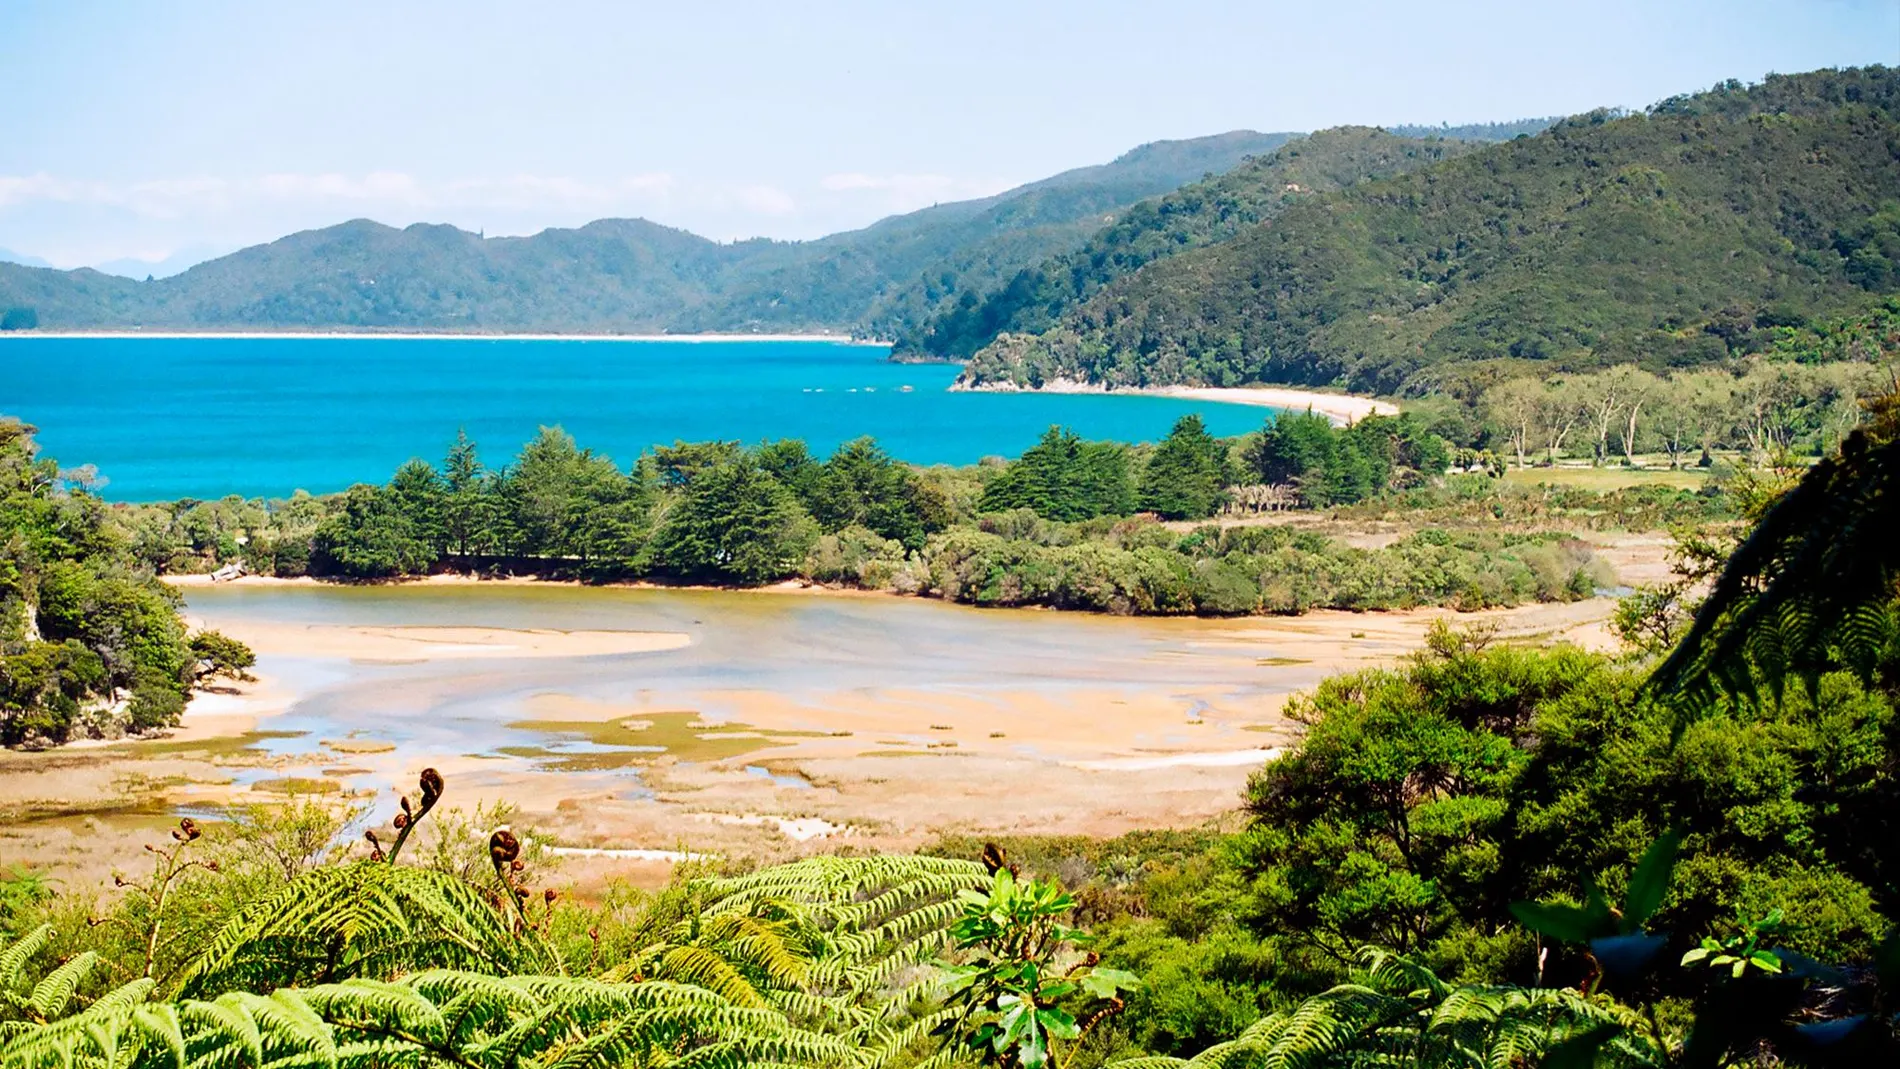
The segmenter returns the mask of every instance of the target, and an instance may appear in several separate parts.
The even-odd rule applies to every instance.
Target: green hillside
[[[1771,77],[1758,87],[1729,82],[1707,93],[1669,99],[1640,115],[1594,114],[1425,168],[1301,201],[1231,240],[1154,263],[1111,284],[1039,336],[1008,335],[975,354],[966,381],[1035,383],[1062,376],[1117,384],[1281,382],[1335,384],[1384,393],[1473,386],[1523,369],[1571,370],[1632,361],[1659,368],[1697,365],[1762,346],[1771,328],[1856,311],[1900,286],[1900,70],[1871,68]]]
[[[1154,260],[1223,241],[1305,199],[1370,178],[1400,173],[1447,159],[1479,147],[1468,141],[1406,138],[1363,127],[1341,127],[1302,138],[1226,172],[1134,206],[1079,247],[1018,272],[1003,286],[974,273],[957,279],[959,289],[943,311],[896,338],[895,355],[966,359],[1004,331],[1034,333],[1054,327],[1064,312],[1114,280]]]
[[[171,278],[142,282],[85,270],[67,272],[0,263],[0,309],[29,309],[41,329],[64,330],[107,327],[214,328],[334,328],[607,332],[646,331],[894,330],[933,310],[941,278],[997,279],[1081,242],[1106,216],[1280,146],[1296,135],[1242,132],[1144,145],[1105,165],[1080,168],[985,199],[937,206],[813,242],[752,241],[722,244],[644,220],[614,219],[517,238],[485,238],[450,226],[417,224],[400,230],[363,219],[294,235],[205,263]]]

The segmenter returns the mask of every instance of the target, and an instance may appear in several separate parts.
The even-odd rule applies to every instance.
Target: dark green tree
[[[1208,433],[1200,416],[1191,414],[1178,419],[1169,435],[1155,447],[1142,476],[1138,497],[1140,507],[1168,519],[1194,519],[1210,516],[1219,508],[1231,479],[1224,445]]]
[[[1046,519],[1071,522],[1107,515],[1127,515],[1135,510],[1135,495],[1125,447],[1115,443],[1089,443],[1065,428],[1051,426],[1039,441],[986,486],[977,506],[982,512],[1001,512],[1028,508]]]
[[[827,532],[836,532],[850,526],[861,526],[913,549],[922,546],[925,537],[948,526],[948,503],[907,466],[895,460],[878,447],[873,439],[865,437],[841,445],[819,470],[808,501],[813,516]]]
[[[764,582],[793,574],[817,535],[816,526],[790,491],[760,466],[754,457],[742,451],[727,461],[698,471],[660,523],[653,540],[653,560],[659,566],[685,577],[754,583]]]
[[[339,509],[319,527],[313,539],[311,569],[317,574],[357,579],[386,578],[423,573],[436,560],[433,548],[415,529],[411,519],[396,507],[388,492],[373,486],[359,484],[346,491]]]
[[[558,427],[545,427],[526,445],[508,471],[502,503],[518,541],[514,551],[517,555],[547,557],[575,555],[577,548],[577,486],[592,454],[577,447],[573,438]]]
[[[1334,427],[1330,420],[1310,411],[1303,413],[1283,413],[1274,418],[1246,450],[1245,461],[1253,477],[1267,483],[1297,486],[1304,504],[1313,507],[1355,503],[1392,487],[1402,471],[1413,473],[1406,477],[1431,478],[1441,477],[1451,461],[1445,443],[1409,413],[1398,417],[1371,416],[1347,428]]]
[[[465,565],[473,554],[484,551],[490,544],[489,528],[492,521],[492,503],[485,491],[485,471],[480,461],[476,445],[463,430],[458,430],[457,436],[444,461],[441,474],[442,488],[441,522],[444,548]]]
[[[754,453],[761,467],[776,478],[796,495],[808,508],[812,508],[822,466],[811,454],[805,442],[798,439],[781,439],[762,443]]]
[[[442,478],[431,465],[420,459],[413,459],[400,466],[392,477],[386,489],[389,505],[404,518],[416,538],[429,546],[433,556],[439,557],[449,552],[446,522],[446,493]]]
[[[1336,449],[1336,432],[1329,418],[1309,410],[1302,412],[1283,412],[1275,414],[1245,452],[1245,458],[1255,478],[1270,484],[1302,485],[1314,472],[1322,472],[1331,466]]]
[[[674,489],[689,485],[699,473],[732,460],[744,451],[740,444],[732,441],[689,442],[677,441],[671,446],[657,446],[641,462],[651,467],[653,480],[663,489]]]
[[[577,519],[574,548],[590,575],[601,576],[632,574],[644,569],[655,493],[641,468],[630,475],[622,473],[610,463],[597,458],[581,468],[572,508]]]
[[[244,643],[214,630],[204,630],[190,637],[188,647],[195,662],[191,673],[194,684],[220,677],[243,681],[250,679],[249,671],[256,663],[255,653]]]

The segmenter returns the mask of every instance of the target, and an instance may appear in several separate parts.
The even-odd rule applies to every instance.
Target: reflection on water
[[[433,626],[685,632],[691,644],[673,651],[574,658],[471,659],[400,664],[264,655],[257,669],[299,699],[266,726],[285,735],[260,743],[271,754],[316,757],[325,740],[385,741],[405,753],[447,753],[497,759],[562,761],[596,768],[629,762],[604,760],[648,740],[632,737],[588,740],[534,712],[533,700],[551,695],[639,710],[694,714],[713,724],[743,721],[745,696],[765,691],[809,710],[809,721],[783,727],[828,733],[825,703],[843,696],[871,700],[893,693],[993,698],[1034,694],[1058,701],[1075,691],[1180,695],[1189,720],[1204,714],[1210,689],[1228,700],[1245,701],[1310,685],[1315,674],[1296,668],[1263,668],[1260,646],[1238,649],[1219,640],[1220,624],[1203,621],[1112,618],[1050,612],[978,610],[918,599],[504,584],[383,587],[239,586],[189,589],[188,610],[207,625],[241,632],[244,621],[373,626]],[[353,751],[328,755],[352,766],[386,767],[372,755]]]

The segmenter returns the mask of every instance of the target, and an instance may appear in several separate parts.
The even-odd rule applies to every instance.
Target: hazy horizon
[[[176,9],[130,5],[28,5],[0,14],[0,88],[31,102],[0,146],[0,248],[65,267],[173,259],[167,268],[359,216],[388,224],[445,223],[491,235],[519,235],[611,217],[641,217],[716,239],[812,239],[934,204],[985,196],[1075,167],[1103,163],[1140,144],[1244,129],[1309,131],[1351,122],[1378,125],[1487,122],[1647,104],[1732,77],[1900,61],[1900,5],[1871,0],[1634,3],[1542,8],[1487,2],[1427,11],[1392,2],[1307,6],[1195,1],[1155,12],[1134,4],[968,4],[936,9],[836,3],[793,11],[758,3],[694,12],[580,2],[543,15],[497,5],[353,5],[297,10],[208,3]]]

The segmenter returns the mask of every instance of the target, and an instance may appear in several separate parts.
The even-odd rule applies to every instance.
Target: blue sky
[[[1531,3],[1312,2],[1116,2],[662,3],[104,3],[0,1],[0,97],[9,102],[0,138],[0,246],[65,265],[225,250],[361,215],[398,225],[429,220],[513,235],[615,215],[640,215],[715,237],[810,238],[932,203],[987,194],[1073,166],[1105,161],[1141,142],[1239,129],[1308,130],[1344,123],[1465,122],[1641,105],[1731,77],[1900,60],[1900,0]]]

